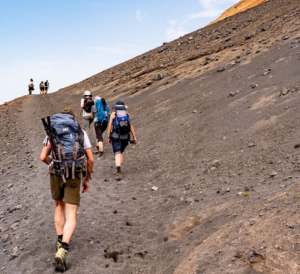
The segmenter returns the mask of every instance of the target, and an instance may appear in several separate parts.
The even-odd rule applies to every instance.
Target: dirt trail
[[[84,89],[91,89],[94,96],[106,97],[110,109],[119,98],[128,105],[139,143],[126,149],[123,170],[124,180],[115,182],[113,154],[110,147],[105,143],[105,160],[96,159],[90,190],[83,195],[75,234],[71,244],[68,260],[68,273],[181,274],[217,274],[221,273],[240,274],[299,274],[300,234],[299,209],[300,155],[300,122],[299,115],[300,93],[299,69],[300,29],[298,20],[300,0],[290,1],[283,8],[280,0],[271,0],[264,3],[261,9],[255,8],[197,32],[197,36],[189,41],[186,36],[166,46],[163,52],[152,51],[58,92],[44,96],[27,96],[0,107],[0,196],[0,246],[1,274],[16,273],[54,273],[53,260],[56,237],[53,222],[53,203],[51,199],[48,179],[43,180],[47,167],[38,160],[45,133],[40,118],[59,112],[64,107],[72,107],[81,123],[79,103]],[[144,83],[161,69],[170,69],[165,78],[130,92],[132,87]],[[139,69],[136,63],[138,58],[144,74],[131,78]],[[197,58],[193,59],[186,55],[192,48]],[[255,36],[249,36],[252,29],[256,29]],[[94,145],[93,128],[90,137]],[[169,65],[157,66],[162,61]],[[202,56],[203,44],[207,50]],[[159,70],[152,72],[151,65]],[[148,58],[153,61],[148,68]],[[158,187],[157,191],[150,190],[154,186]]]

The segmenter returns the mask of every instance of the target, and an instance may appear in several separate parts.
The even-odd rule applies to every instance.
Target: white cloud
[[[142,21],[142,15],[141,10],[137,9],[139,10],[137,10],[135,16],[136,14],[136,18],[138,21]]]
[[[196,13],[192,13],[185,16],[185,17],[182,21],[172,20],[168,22],[169,25],[167,30],[166,31],[167,37],[168,39],[173,40],[188,33],[185,29],[186,24],[187,24],[192,20],[204,18],[208,18],[215,19],[223,13],[226,9],[227,8],[236,3],[240,1],[238,0],[198,0],[202,8],[200,12]]]
[[[187,33],[181,25],[178,26],[178,22],[176,20],[172,20],[168,22],[169,26],[166,32],[167,34],[168,39],[172,40],[176,39],[181,36],[185,35]]]
[[[191,14],[187,15],[187,21],[200,18],[214,18],[220,15],[223,11],[224,10],[218,9],[209,9],[205,10],[195,14]]]

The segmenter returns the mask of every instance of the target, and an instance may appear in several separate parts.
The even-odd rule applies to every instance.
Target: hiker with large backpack
[[[98,96],[96,96],[95,99],[95,105],[92,106],[91,112],[91,117],[94,118],[94,125],[96,136],[96,145],[98,156],[103,158],[104,156],[103,141],[103,134],[104,132],[107,128],[110,117],[110,112],[105,99]]]
[[[125,103],[121,101],[117,101],[115,106],[111,108],[116,110],[111,114],[108,126],[108,141],[109,145],[112,145],[113,151],[115,156],[116,174],[116,180],[118,181],[122,180],[121,165],[123,161],[123,155],[124,151],[127,146],[129,141],[135,144],[137,144],[137,140],[136,138],[134,129],[131,122],[130,116],[126,109]],[[133,140],[130,141],[130,132],[132,135]]]
[[[29,95],[31,95],[34,90],[34,84],[33,79],[30,79],[30,82],[28,86]]]
[[[52,198],[55,202],[54,220],[57,234],[58,236],[56,245],[57,249],[55,256],[55,260],[56,270],[64,272],[66,269],[66,259],[68,252],[71,239],[75,230],[76,224],[77,211],[80,203],[80,193],[86,192],[89,188],[89,182],[94,162],[91,148],[91,144],[87,134],[81,129],[71,108],[64,108],[61,113],[53,116],[51,122],[49,117],[42,119],[47,136],[43,144],[43,148],[40,157],[41,160],[48,165],[50,176],[50,183]]]
[[[82,97],[80,106],[82,109],[82,117],[83,129],[89,133],[91,123],[92,123],[94,119],[91,116],[91,109],[94,104],[94,99],[93,101],[92,95],[90,91],[85,91],[83,97]]]

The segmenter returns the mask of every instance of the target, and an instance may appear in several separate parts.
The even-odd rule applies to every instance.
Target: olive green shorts
[[[80,204],[81,181],[79,178],[73,179],[66,179],[66,183],[64,183],[62,178],[63,177],[52,174],[50,174],[50,182],[52,199],[55,200],[64,200],[65,203],[71,204],[79,206]]]

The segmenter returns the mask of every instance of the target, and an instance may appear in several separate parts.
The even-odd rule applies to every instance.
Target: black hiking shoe
[[[100,158],[104,159],[104,152],[99,151],[98,156]]]

